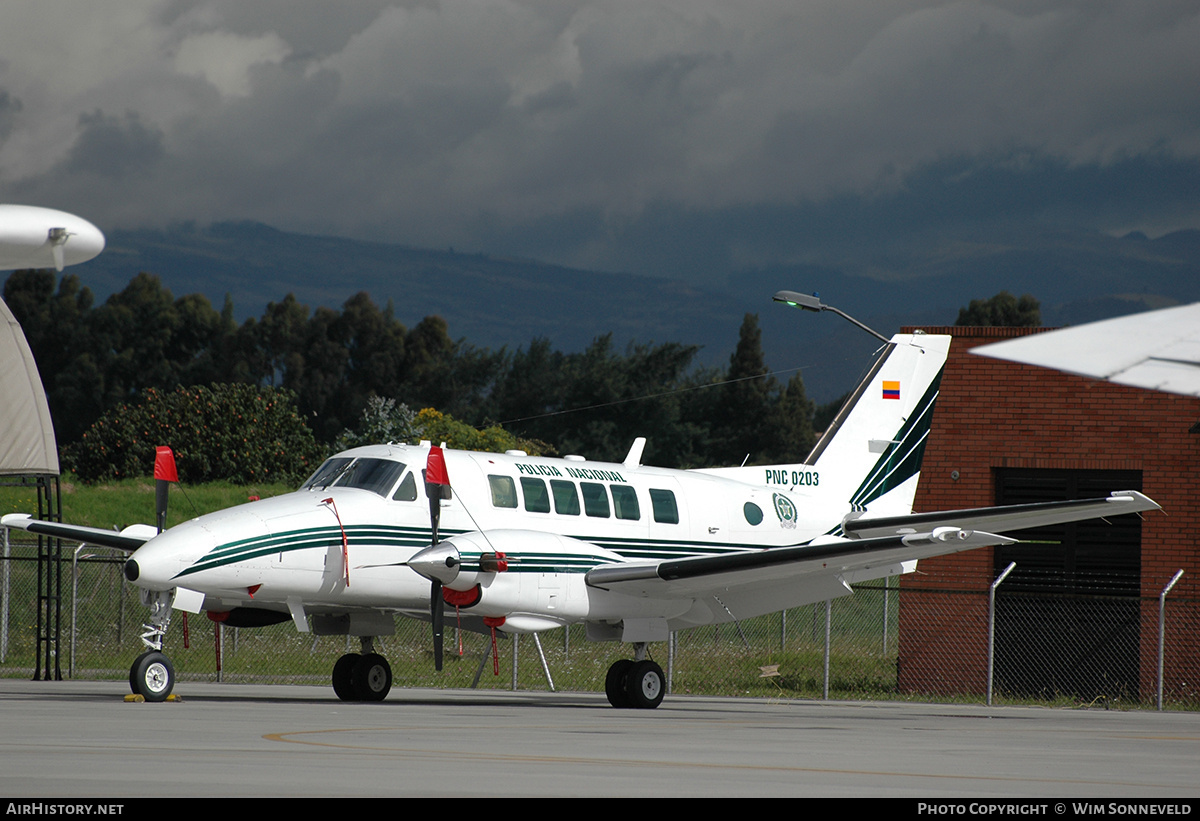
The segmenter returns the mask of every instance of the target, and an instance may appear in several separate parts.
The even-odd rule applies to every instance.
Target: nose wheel
[[[151,650],[139,656],[130,668],[130,686],[133,694],[142,696],[147,702],[161,702],[166,700],[172,692],[175,678],[173,666],[167,657],[159,651]]]

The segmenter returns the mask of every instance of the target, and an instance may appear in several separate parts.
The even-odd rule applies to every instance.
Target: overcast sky
[[[1200,228],[1200,5],[1193,0],[942,2],[915,0],[342,0],[0,0],[0,200],[63,207],[106,229],[247,218],[291,230],[535,257],[570,264],[679,275],[701,257],[717,268],[809,259],[819,238],[847,229],[902,233],[957,220],[1063,220],[1109,232]]]

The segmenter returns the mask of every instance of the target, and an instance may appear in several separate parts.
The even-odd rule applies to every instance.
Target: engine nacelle
[[[478,587],[480,594],[476,602],[462,607],[474,615],[506,617],[505,631],[528,632],[562,625],[584,618],[588,611],[588,594],[583,575],[593,567],[623,561],[619,555],[589,543],[552,533],[522,530],[495,530],[457,535],[419,553],[408,562],[410,567],[430,578],[435,578],[451,591],[471,591]],[[448,593],[446,597],[449,602],[454,596]]]

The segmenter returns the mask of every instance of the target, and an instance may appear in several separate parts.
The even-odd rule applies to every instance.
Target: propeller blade
[[[409,566],[431,579],[431,594],[430,607],[433,636],[435,669],[440,672],[443,667],[444,639],[444,600],[442,592],[443,580],[438,577],[450,573],[450,581],[457,576],[458,554],[451,544],[444,548],[439,548],[440,499],[449,498],[449,478],[441,448],[435,446],[430,449],[425,472],[425,486],[429,503],[431,531],[431,546],[410,558]],[[435,567],[440,558],[441,567]]]
[[[154,471],[156,482],[156,522],[157,528],[160,533],[166,529],[166,518],[168,505],[169,483],[178,481],[177,471],[172,450],[168,447],[159,445],[156,449],[156,457]],[[55,245],[56,251],[61,254],[61,245]]]
[[[431,617],[433,634],[435,669],[440,672],[443,667],[444,635],[444,601],[442,593],[442,584],[434,579],[431,585]]]

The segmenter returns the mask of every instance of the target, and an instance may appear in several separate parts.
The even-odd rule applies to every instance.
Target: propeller
[[[416,553],[405,564],[430,581],[430,620],[433,624],[433,666],[442,671],[443,633],[445,602],[441,588],[458,578],[458,568],[463,563],[455,546],[449,543],[441,544],[435,543]],[[437,525],[433,525],[433,539],[437,540]]]
[[[169,483],[178,482],[177,470],[172,450],[165,446],[157,446],[154,472],[156,483],[156,524],[159,534],[166,529],[166,520],[168,501]]]
[[[431,551],[431,558],[443,556],[443,567],[453,571],[453,576],[457,576],[458,554],[456,549],[450,547],[453,557],[437,550],[439,545],[438,532],[440,517],[440,503],[443,498],[450,498],[450,483],[441,446],[431,446],[425,473],[426,492],[429,502],[431,526],[431,546],[413,557],[408,564],[413,568],[413,560]],[[435,669],[440,672],[443,667],[444,635],[444,621],[443,574],[424,574],[431,580],[430,609],[433,637]]]

